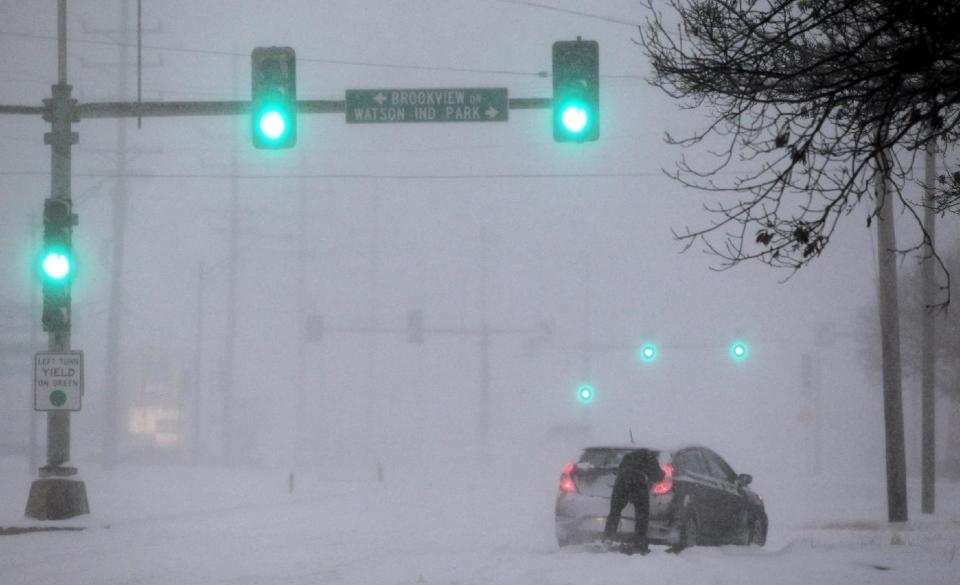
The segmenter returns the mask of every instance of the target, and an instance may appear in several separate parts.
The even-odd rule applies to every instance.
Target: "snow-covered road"
[[[956,583],[960,565],[960,485],[940,484],[939,514],[924,518],[914,511],[912,523],[895,531],[883,521],[884,502],[876,490],[824,481],[799,489],[793,481],[781,486],[761,479],[771,515],[770,541],[765,548],[697,548],[672,556],[657,546],[648,558],[601,552],[590,546],[557,549],[552,532],[553,477],[529,477],[526,482],[510,483],[467,472],[452,478],[388,476],[385,482],[323,478],[305,473],[296,478],[296,489],[291,495],[286,471],[146,467],[107,473],[91,467],[85,474],[92,515],[54,525],[85,526],[79,532],[44,532],[0,537],[0,582],[4,585],[289,585],[500,584],[523,585],[675,583],[736,584]],[[1,484],[0,527],[39,525],[22,517],[30,476],[8,463]]]

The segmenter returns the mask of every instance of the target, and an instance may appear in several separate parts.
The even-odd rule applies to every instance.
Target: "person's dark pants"
[[[614,487],[611,497],[611,503],[610,512],[607,518],[604,531],[604,538],[614,539],[618,529],[623,508],[629,503],[633,504],[635,511],[635,529],[634,544],[642,548],[647,548],[647,532],[649,521],[649,497],[646,485],[632,487],[633,489],[618,483]]]

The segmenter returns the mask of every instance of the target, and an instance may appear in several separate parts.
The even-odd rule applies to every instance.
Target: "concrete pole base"
[[[84,481],[68,479],[61,477],[48,477],[32,481],[31,487],[26,510],[26,515],[31,518],[41,520],[63,520],[90,513]]]

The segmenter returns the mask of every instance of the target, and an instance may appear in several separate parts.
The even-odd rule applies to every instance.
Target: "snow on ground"
[[[299,475],[291,495],[287,471],[157,466],[102,471],[95,464],[81,465],[92,514],[68,521],[44,523],[23,518],[31,478],[22,461],[0,460],[0,527],[46,525],[86,527],[80,532],[43,532],[0,537],[0,584],[5,585],[204,585],[425,584],[442,585],[505,584],[525,585],[674,583],[750,585],[755,584],[956,583],[960,560],[960,485],[939,483],[938,514],[924,517],[912,509],[912,522],[896,530],[886,525],[882,479],[824,478],[813,481],[756,479],[757,489],[764,494],[771,518],[770,538],[766,548],[698,548],[670,556],[657,546],[648,558],[601,552],[591,545],[558,550],[553,537],[552,510],[556,478],[528,472],[509,479],[504,469],[491,473],[465,470],[449,475],[389,472],[384,481]],[[911,484],[911,502],[918,499],[918,486]]]

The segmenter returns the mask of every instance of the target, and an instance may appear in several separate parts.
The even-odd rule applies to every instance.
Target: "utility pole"
[[[478,420],[480,443],[480,459],[484,462],[489,461],[489,436],[492,429],[491,400],[490,330],[487,317],[488,273],[487,259],[488,253],[488,237],[486,229],[482,229],[481,235],[481,320],[479,336],[480,348],[480,400]]]
[[[308,254],[307,245],[307,197],[305,185],[305,157],[301,156],[301,170],[298,182],[299,193],[298,204],[298,220],[299,224],[298,235],[298,268],[296,272],[297,288],[297,322],[298,340],[297,363],[297,383],[295,393],[294,432],[294,470],[299,471],[303,463],[303,448],[305,427],[304,422],[306,403],[306,347],[308,340],[307,332],[306,279]]]
[[[37,436],[38,428],[37,413],[31,412],[29,419],[29,431],[30,435],[28,445],[29,450],[28,459],[29,469],[40,468],[40,457]],[[31,315],[30,344],[31,351],[35,351],[39,346],[38,316],[39,314],[37,301],[41,293],[42,287],[35,285],[31,300]],[[33,234],[39,234],[37,216],[32,212],[28,221]],[[34,237],[34,244],[33,249],[39,249],[39,238]],[[30,395],[30,407],[32,410],[34,403],[34,397]]]
[[[28,517],[43,520],[65,519],[89,513],[85,484],[81,479],[71,479],[79,473],[76,468],[65,464],[70,463],[70,411],[49,411],[47,417],[47,464],[39,470],[40,477],[32,483],[26,511]],[[78,135],[71,130],[77,104],[71,97],[72,88],[67,82],[67,21],[66,0],[58,0],[58,83],[52,87],[52,97],[49,101],[49,120],[52,129],[45,137],[45,142],[51,146],[51,198],[71,202],[71,147],[78,142]],[[49,331],[48,347],[50,351],[61,353],[70,350],[70,325]],[[70,308],[68,299],[66,312],[69,320]]]
[[[204,306],[205,290],[205,268],[201,262],[198,271],[197,300],[197,316],[196,337],[194,357],[192,425],[192,456],[194,465],[198,465],[202,457],[201,422],[202,396],[204,386],[203,373]]]
[[[823,349],[833,342],[837,335],[836,331],[832,330],[828,324],[820,323],[816,328],[814,348],[816,348],[813,366],[811,395],[812,399],[814,416],[813,422],[814,430],[814,449],[813,472],[818,475],[822,470],[823,438],[823,429],[824,409],[822,404],[823,372],[825,371]]]
[[[238,176],[239,168],[237,135],[234,125],[233,136],[234,146],[231,153],[230,204],[229,221],[227,279],[227,316],[224,359],[220,377],[221,394],[220,399],[223,406],[222,441],[222,451],[225,464],[238,464],[239,457],[236,452],[235,411],[233,404],[238,398],[238,393],[235,387],[235,363],[237,324],[236,320],[238,292],[239,220],[239,185]],[[236,61],[234,59],[234,81],[235,91],[239,90],[239,78]]]
[[[129,150],[127,120],[118,119],[116,130],[116,179],[112,195],[112,256],[110,268],[110,284],[108,300],[107,339],[105,362],[104,411],[102,440],[103,465],[109,469],[115,467],[119,460],[120,427],[122,420],[121,410],[122,348],[122,328],[124,308],[125,241],[129,195],[127,171]],[[120,21],[117,29],[87,31],[100,34],[109,39],[118,41],[118,63],[83,65],[92,68],[117,70],[117,96],[122,99],[129,98],[130,37],[130,19],[129,0],[120,0]],[[140,49],[143,30],[141,24],[141,0],[137,0],[137,100],[141,100],[142,88],[142,57]]]
[[[235,386],[235,373],[236,333],[238,259],[239,204],[238,183],[236,176],[237,162],[236,152],[234,152],[234,172],[231,178],[231,195],[228,262],[227,267],[227,319],[225,341],[225,354],[221,374],[221,402],[223,406],[222,445],[224,461],[228,464],[238,463],[238,455],[235,451],[236,436],[233,403],[239,398]]]
[[[886,475],[888,504],[888,521],[893,522],[906,522],[908,518],[906,486],[906,474],[900,349],[899,314],[893,199],[889,189],[890,158],[886,151],[882,151],[878,159],[877,190],[877,222],[878,288],[881,330],[883,394],[885,429]]]
[[[932,514],[935,510],[935,422],[936,418],[935,403],[935,322],[931,307],[935,303],[934,262],[932,251],[935,246],[935,231],[934,190],[936,177],[935,158],[937,148],[935,142],[931,141],[926,148],[925,165],[925,191],[924,228],[930,241],[931,255],[924,260],[922,269],[924,309],[922,323],[922,405],[921,409],[922,423],[922,494],[921,511],[925,514]]]
[[[109,469],[116,466],[118,459],[120,396],[119,392],[121,337],[120,325],[123,311],[123,283],[128,185],[127,180],[127,135],[126,120],[117,120],[117,178],[113,192],[113,250],[110,274],[110,289],[108,305],[107,347],[105,359],[106,367],[106,378],[104,402],[104,426],[102,438],[104,466]],[[121,16],[120,29],[122,35],[120,44],[117,82],[119,98],[126,100],[127,94],[128,39],[126,34],[129,16],[127,0],[121,0]]]
[[[380,257],[380,195],[374,191],[371,195],[370,206],[370,220],[371,232],[369,257],[370,263],[369,308],[368,327],[374,328],[378,322],[380,295],[379,287]],[[369,335],[367,339],[367,396],[375,420],[383,420],[382,417],[391,411],[391,405],[387,404],[390,399],[389,393],[379,391],[377,387],[377,375],[379,350],[377,335]],[[377,461],[378,478],[382,483],[384,452],[388,441],[381,426],[371,425],[370,432]]]

